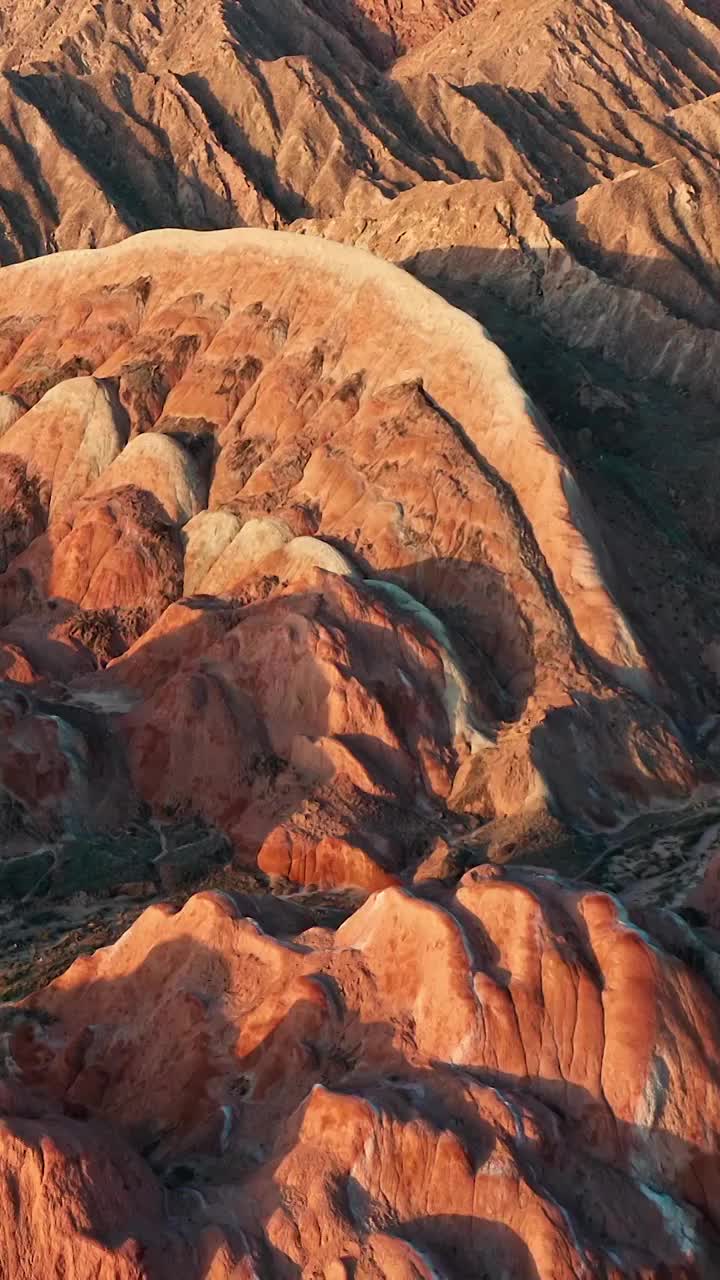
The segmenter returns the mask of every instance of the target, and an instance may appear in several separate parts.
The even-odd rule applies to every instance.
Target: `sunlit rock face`
[[[14,1280],[714,1280],[720,1272],[718,699],[720,695],[718,465],[720,30],[709,0],[420,0],[240,0],[204,5],[19,1],[0,17],[0,1126],[0,1272]]]
[[[237,860],[292,883],[377,889],[411,874],[449,822],[567,820],[591,831],[610,831],[640,812],[685,804],[701,784],[697,768],[666,712],[653,661],[617,601],[623,567],[611,564],[596,520],[545,418],[534,406],[505,357],[478,324],[402,273],[368,254],[306,237],[246,230],[212,235],[161,231],[108,250],[60,255],[8,269],[0,283],[0,326],[17,337],[0,373],[0,389],[10,404],[28,406],[0,437],[0,465],[7,493],[5,571],[0,577],[0,650],[5,656],[9,730],[3,748],[3,783],[13,793],[29,832],[32,811],[42,805],[45,836],[64,834],[79,823],[116,822],[119,807],[199,814],[229,836]]]
[[[10,268],[0,281],[6,332],[25,333],[6,354],[0,390],[23,409],[0,439],[11,506],[0,586],[3,732],[0,755],[7,843],[1,889],[20,911],[46,897],[71,930],[90,904],[119,903],[107,945],[81,957],[49,985],[1,1007],[3,1050],[0,1227],[12,1276],[120,1277],[467,1277],[713,1277],[717,1265],[718,977],[713,935],[660,910],[632,917],[618,899],[536,872],[483,865],[478,833],[499,830],[498,857],[538,831],[618,832],[632,819],[686,804],[712,786],[671,720],[653,661],[618,604],[613,567],[580,486],[549,427],[484,329],[406,275],[363,252],[285,233],[147,234],[109,250],[69,254]],[[182,890],[224,863],[225,890],[205,890],[185,902]],[[307,890],[284,897],[233,888],[250,872],[272,888]],[[128,900],[154,903],[116,939]],[[27,990],[36,959],[15,975]],[[84,372],[67,375],[82,350]]]
[[[718,956],[676,917],[659,913],[641,929],[607,895],[567,888],[551,877],[487,869],[468,873],[453,890],[422,898],[394,886],[380,890],[337,929],[305,928],[289,904],[206,893],[193,897],[179,913],[151,907],[115,945],[82,958],[47,988],[3,1014],[6,1076],[1,1095],[3,1189],[0,1217],[5,1255],[17,1277],[53,1274],[62,1261],[67,1276],[196,1277],[278,1276],[455,1277],[481,1273],[519,1277],[713,1277],[718,1266]]]

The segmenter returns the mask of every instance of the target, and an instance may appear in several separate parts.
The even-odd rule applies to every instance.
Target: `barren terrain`
[[[23,0],[0,8],[0,1267],[10,1280],[468,1280],[714,1280],[720,1268],[720,531],[717,514],[720,329],[720,20],[708,0],[231,0],[209,5]]]

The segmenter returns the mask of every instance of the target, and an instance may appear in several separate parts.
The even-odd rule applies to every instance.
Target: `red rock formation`
[[[476,8],[479,0],[423,0],[420,4],[407,7],[396,0],[341,0],[340,5],[333,5],[327,0],[309,0],[308,8],[342,33],[377,65],[388,66],[399,56],[411,48],[421,47],[437,34]]]
[[[0,1271],[11,1280],[383,1280],[483,1276],[531,1280],[713,1280],[720,1272],[717,720],[720,633],[717,486],[720,27],[708,0],[417,0],[237,0],[203,5],[20,1],[0,15],[0,259],[0,351],[0,959],[0,1163]],[[581,886],[584,875],[621,896]]]
[[[9,1082],[3,1092],[3,1187],[4,1248],[18,1279],[52,1272],[64,1257],[67,1275],[170,1275],[172,1266],[193,1277],[268,1276],[458,1277],[488,1272],[516,1277],[711,1277],[717,1272],[720,1097],[715,1076],[720,1017],[715,972],[718,958],[673,917],[656,916],[650,937],[601,894],[567,889],[553,879],[491,871],[470,873],[438,902],[391,887],[373,896],[335,932],[315,928],[293,937],[270,935],[222,894],[199,894],[178,914],[153,907],[114,946],[78,960],[64,976],[3,1017]]]
[[[279,877],[309,883],[379,888],[424,854],[418,827],[451,811],[487,819],[553,812],[573,823],[605,831],[652,807],[684,803],[698,783],[691,761],[662,709],[651,654],[641,651],[615,598],[615,580],[598,529],[550,429],[482,328],[401,273],[363,254],[307,238],[243,231],[212,237],[149,235],[106,252],[61,256],[8,269],[0,302],[9,326],[21,294],[36,319],[0,374],[3,392],[35,403],[0,439],[19,504],[6,539],[13,558],[0,578],[0,640],[23,682],[31,671],[68,686],[64,698],[90,708],[101,733],[120,732],[136,793],[158,814],[190,807],[231,835],[238,856]],[[88,374],[64,376],[81,349]]]

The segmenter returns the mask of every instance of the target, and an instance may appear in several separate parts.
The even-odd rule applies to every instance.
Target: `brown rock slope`
[[[21,0],[0,14],[0,263],[0,355],[0,996],[0,1272],[11,1280],[468,1280],[713,1280],[720,1272],[720,1008],[718,760],[720,652],[716,423],[720,276],[720,25],[709,0],[299,0],[129,4]]]
[[[607,542],[627,570],[630,590],[618,594],[625,612],[675,686],[682,682],[697,714],[715,710],[715,694],[704,700],[715,658],[718,588],[718,529],[713,498],[717,472],[715,437],[718,391],[716,372],[719,355],[717,262],[720,251],[720,194],[716,167],[668,161],[595,186],[577,199],[540,213],[532,195],[512,180],[422,184],[394,200],[373,218],[348,213],[329,220],[303,221],[296,229],[359,245],[398,263],[482,321],[519,370],[525,385],[553,422],[596,507]]]
[[[339,30],[377,66],[386,67],[407,50],[421,47],[437,34],[479,6],[479,0],[420,0],[420,3],[407,5],[397,0],[341,0],[340,5],[326,0],[310,0],[308,7],[312,12],[322,17],[333,27]]]
[[[445,175],[447,166],[399,93],[389,89],[358,44],[353,4],[338,25],[350,25],[350,39],[311,6],[283,0],[271,10],[251,0],[193,8],[173,0],[162,0],[146,11],[128,3],[89,7],[82,1],[68,5],[20,5],[0,35],[0,169],[4,261],[12,261],[52,250],[107,244],[134,230],[157,226],[222,227],[246,224],[275,225],[309,212],[335,213],[346,203],[380,201],[419,179]]]
[[[712,15],[680,1],[571,0],[430,0],[410,7],[395,0],[280,0],[269,9],[255,0],[231,0],[197,9],[174,0],[156,0],[149,9],[121,2],[90,6],[83,0],[61,5],[22,0],[3,19],[0,42],[0,174],[4,261],[12,261],[52,250],[110,243],[134,229],[176,225],[194,228],[282,224],[303,216],[333,217],[344,209],[371,214],[408,188],[428,180],[453,184],[461,179],[512,180],[544,204],[562,204],[605,180],[666,160],[715,166],[720,60],[718,29]]]
[[[371,888],[412,869],[446,823],[501,819],[541,825],[548,812],[587,831],[611,830],[641,812],[688,802],[700,777],[670,718],[674,695],[629,628],[613,594],[616,575],[584,498],[547,425],[480,326],[402,273],[356,250],[282,233],[243,231],[210,235],[158,232],[103,252],[67,254],[7,269],[0,281],[0,332],[7,343],[0,392],[26,410],[0,438],[0,470],[11,499],[4,517],[7,568],[0,578],[0,645],[8,681],[3,781],[12,800],[18,853],[39,821],[46,840],[98,819],[98,768],[108,820],[116,821],[130,772],[137,795],[157,816],[190,809],[229,834],[238,857],[294,882]]]
[[[451,893],[429,899],[392,887],[375,894],[336,931],[308,926],[301,909],[208,893],[193,897],[179,914],[153,907],[114,945],[78,960],[64,975],[22,1005],[2,1009],[5,1080],[0,1087],[3,1257],[16,1280],[52,1275],[203,1280],[309,1277],[411,1280],[489,1275],[521,1280],[713,1279],[719,1266],[718,1054],[720,1023],[717,951],[675,916],[659,912],[636,925],[605,895],[568,889],[551,878],[488,870],[469,872]]]
[[[435,117],[445,122],[448,137],[474,167],[473,177],[512,178],[552,203],[635,166],[651,166],[675,148],[714,161],[715,153],[706,135],[695,138],[691,122],[698,106],[718,91],[720,48],[716,21],[680,0],[652,0],[644,5],[631,0],[506,0],[477,6],[470,15],[395,63],[391,79],[401,84],[423,120]]]

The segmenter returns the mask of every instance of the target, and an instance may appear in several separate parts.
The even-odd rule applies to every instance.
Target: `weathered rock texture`
[[[622,598],[622,611],[699,716],[708,672],[716,667],[720,537],[714,493],[720,479],[715,442],[720,281],[720,186],[720,44],[716,14],[707,0],[535,0],[488,2],[431,0],[409,6],[396,0],[281,0],[271,7],[244,0],[196,8],[170,0],[143,9],[133,5],[38,4],[25,0],[3,16],[0,34],[0,261],[11,262],[51,251],[109,244],[145,227],[289,226],[368,248],[400,264],[481,320],[522,371],[524,384],[558,430],[605,522],[605,536],[616,556],[630,561],[632,580]],[[122,377],[121,400],[133,425],[150,422],[172,383],[158,370],[153,394],[136,386],[147,374],[130,366]],[[18,529],[0,531],[0,560],[33,530],[32,495],[22,493]],[[188,332],[169,355],[172,382],[200,334]],[[203,417],[203,380],[185,402],[184,416]],[[17,412],[17,398],[0,403],[0,434]],[[67,373],[89,372],[75,351]],[[20,483],[13,470],[0,486]]]
[[[619,596],[624,613],[668,682],[681,685],[694,717],[715,710],[703,693],[717,662],[720,530],[714,494],[720,479],[715,443],[720,281],[720,186],[720,44],[716,14],[707,0],[499,0],[429,0],[411,5],[395,0],[282,0],[270,7],[248,0],[198,7],[162,0],[145,9],[130,4],[44,4],[23,0],[2,16],[0,32],[0,261],[11,262],[56,250],[109,244],[143,228],[291,227],[365,247],[400,264],[482,321],[521,371],[523,383],[558,430],[605,525],[604,537],[632,579]],[[196,330],[182,332],[151,376],[142,349],[121,350],[120,402],[134,431],[155,421],[166,396],[168,415],[203,418],[209,392],[204,378],[184,383],[180,409],[171,391],[195,349],[222,323],[222,299]],[[0,564],[37,528],[36,499],[9,460],[0,475],[0,493],[10,486],[19,513],[0,531]],[[138,281],[108,324],[133,325],[144,287]],[[27,401],[21,388],[0,402],[0,438]],[[231,414],[253,378],[250,364],[233,391],[217,392]],[[90,373],[82,351],[68,355],[67,377]],[[197,507],[198,486],[189,478],[187,513]]]
[[[718,808],[720,621],[717,418],[720,315],[720,23],[709,0],[231,0],[207,5],[21,1],[0,13],[0,264],[0,372],[0,990],[0,1271],[11,1280],[469,1280],[714,1280],[720,1269],[720,862]]]
[[[8,723],[3,780],[25,828],[40,821],[46,838],[116,813],[126,787],[157,816],[191,809],[227,833],[239,859],[297,883],[373,889],[412,871],[446,821],[543,820],[550,813],[588,831],[610,831],[643,812],[686,804],[702,784],[692,749],[669,717],[674,695],[620,608],[615,589],[623,576],[606,555],[602,533],[549,427],[481,326],[400,271],[360,251],[290,234],[246,230],[202,236],[183,232],[147,234],[105,251],[69,253],[7,269],[0,282],[0,330],[8,341],[0,388],[10,403],[30,406],[0,437],[0,463],[11,495],[0,586],[0,650],[6,657]]]
[[[135,229],[176,225],[192,228],[283,224],[303,216],[333,217],[345,209],[372,217],[405,189],[429,180],[451,185],[462,179],[509,180],[547,205],[557,205],[672,157],[703,172],[716,169],[720,46],[711,7],[674,0],[531,0],[479,3],[475,0],[427,0],[410,6],[395,0],[280,0],[270,9],[254,0],[231,0],[197,9],[174,0],[156,0],[148,10],[129,4],[45,4],[23,0],[3,17],[0,33],[0,112],[4,233],[2,249],[6,262],[60,248],[108,244]],[[666,243],[659,227],[649,226],[634,238],[652,258]],[[680,226],[672,226],[671,241],[683,249]]]
[[[367,1280],[493,1275],[528,1280],[713,1277],[717,1274],[720,1098],[717,1081],[720,1010],[717,954],[710,941],[661,911],[637,927],[610,897],[565,888],[553,879],[487,869],[468,873],[452,892],[424,899],[392,886],[374,895],[336,931],[308,927],[279,902],[272,921],[257,901],[207,893],[192,898],[179,914],[154,906],[114,945],[77,960],[65,975],[21,1005],[3,1009],[5,1081],[0,1089],[3,1257],[16,1280],[55,1275],[121,1277],[360,1277]]]

